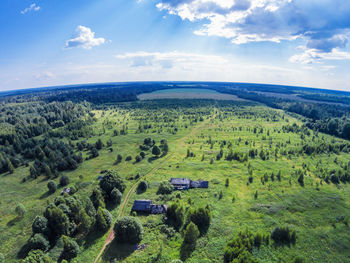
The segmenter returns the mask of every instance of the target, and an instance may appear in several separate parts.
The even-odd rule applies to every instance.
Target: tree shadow
[[[41,200],[46,198],[52,194],[48,191],[46,192],[39,197],[40,200],[41,198]]]
[[[180,251],[180,258],[182,261],[186,261],[191,255],[195,248],[196,244],[182,243]]]
[[[20,221],[21,221],[22,218],[17,216],[18,217],[16,217],[8,222],[7,225],[8,227],[12,227],[13,226]]]
[[[86,236],[85,236],[78,240],[78,244],[86,249],[90,247],[95,244],[98,239],[102,237],[105,233],[97,230],[93,231],[92,231]]]
[[[114,259],[120,261],[118,260],[123,260],[130,256],[135,250],[137,246],[138,245],[128,244],[123,244],[119,243],[114,239],[108,248],[107,252],[103,255],[103,259],[109,262],[110,261]]]
[[[17,253],[17,258],[22,259],[26,257],[31,249],[30,244],[29,246],[28,242],[25,243]]]
[[[159,158],[160,157],[154,156],[148,158],[148,162],[151,163],[155,160]]]

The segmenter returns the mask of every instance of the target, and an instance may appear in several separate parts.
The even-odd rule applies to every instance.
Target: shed
[[[191,181],[191,188],[208,188],[209,184],[209,182],[207,181],[199,180],[197,181]]]
[[[186,190],[190,188],[191,180],[187,178],[171,178],[170,182],[174,187],[175,190]]]
[[[141,212],[151,212],[152,201],[150,200],[135,200],[132,209],[132,211]]]

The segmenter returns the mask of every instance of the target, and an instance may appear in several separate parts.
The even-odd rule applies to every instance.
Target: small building
[[[135,200],[132,209],[132,211],[134,211],[138,213],[157,214],[162,214],[166,212],[167,208],[167,206],[165,205],[153,204],[151,200]]]
[[[199,180],[197,181],[191,181],[191,188],[208,188],[209,186],[209,182],[207,181]]]
[[[170,182],[174,187],[175,190],[185,190],[189,189],[191,184],[191,180],[187,178],[171,178]]]
[[[150,200],[135,200],[132,209],[132,211],[138,212],[149,213],[151,212],[152,201]]]
[[[61,195],[65,194],[65,193],[69,194],[70,192],[70,188],[65,188],[61,191]]]

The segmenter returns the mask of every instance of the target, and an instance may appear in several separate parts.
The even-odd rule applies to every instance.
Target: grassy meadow
[[[344,183],[335,184],[321,179],[320,167],[328,171],[342,169],[349,161],[350,154],[342,151],[306,154],[299,151],[304,145],[341,144],[344,140],[309,130],[288,131],[283,127],[302,126],[302,121],[282,111],[244,102],[217,102],[211,101],[191,102],[159,100],[110,105],[94,110],[96,121],[89,127],[93,134],[86,141],[94,144],[99,138],[105,143],[112,139],[112,146],[101,149],[98,157],[85,161],[74,171],[64,172],[70,179],[70,185],[78,185],[78,195],[89,195],[98,182],[97,178],[102,170],[115,169],[123,178],[127,187],[124,197],[130,188],[142,180],[148,181],[149,189],[140,195],[134,191],[128,200],[124,215],[129,215],[134,199],[150,199],[159,205],[179,201],[187,208],[209,206],[212,212],[212,219],[208,232],[197,240],[196,248],[186,262],[223,262],[223,248],[238,232],[246,229],[269,234],[276,226],[287,226],[296,231],[297,240],[294,245],[276,246],[272,243],[253,249],[252,254],[261,262],[292,262],[296,256],[302,256],[306,262],[324,262],[337,263],[350,261],[350,229],[346,222],[350,217],[350,186]],[[47,204],[60,194],[61,188],[54,194],[49,195],[46,188],[47,180],[42,178],[22,182],[22,178],[29,173],[29,167],[20,167],[12,174],[2,174],[0,188],[0,252],[4,254],[7,262],[16,262],[20,249],[31,235],[31,224],[36,215],[42,214]],[[137,215],[144,228],[143,249],[134,251],[131,245],[122,245],[112,242],[100,258],[100,262],[168,262],[180,258],[180,249],[183,239],[181,231],[169,235],[164,232],[163,215]],[[185,191],[176,191],[169,195],[156,195],[160,183],[173,177],[209,180],[209,189],[192,189]],[[109,233],[102,236],[92,234],[80,243],[80,254],[70,262],[94,262]],[[159,158],[153,158],[150,150],[146,152],[146,157],[136,164],[134,157],[142,152],[139,147],[148,136],[158,145],[163,138],[169,143],[169,153]],[[259,155],[242,160],[224,160],[231,150],[242,156],[247,155],[251,149],[268,153],[264,160]],[[17,203],[22,203],[27,211],[23,219],[17,219],[14,210]],[[127,126],[127,134],[115,136],[113,131]],[[305,175],[303,187],[298,180],[298,169]],[[110,211],[115,220],[119,214],[120,206]],[[115,164],[117,153],[124,157],[121,163]],[[280,181],[275,177],[279,171],[281,175]],[[125,161],[126,156],[131,156],[133,160]],[[217,158],[221,150],[222,158]],[[84,159],[89,154],[84,151]]]

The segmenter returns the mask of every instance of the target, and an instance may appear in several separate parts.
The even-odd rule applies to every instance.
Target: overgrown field
[[[83,137],[69,134],[58,139],[72,146],[75,152],[81,151],[84,161],[73,171],[63,170],[60,175],[67,175],[70,180],[68,187],[76,186],[77,191],[74,195],[89,197],[99,183],[98,177],[103,175],[102,171],[115,169],[125,182],[126,188],[123,194],[122,204],[129,190],[141,181],[146,181],[149,188],[143,193],[132,191],[122,215],[137,216],[143,227],[142,249],[134,250],[134,245],[121,244],[114,241],[107,247],[99,261],[110,262],[114,259],[119,262],[169,262],[181,258],[187,262],[223,262],[227,244],[241,232],[249,231],[270,237],[272,231],[277,227],[287,227],[296,233],[296,242],[279,243],[272,240],[247,250],[250,257],[262,262],[293,262],[297,256],[307,262],[350,262],[350,187],[350,145],[348,141],[310,130],[298,119],[282,111],[246,102],[222,102],[207,100],[158,100],[105,105],[93,110],[95,120],[88,123]],[[40,176],[23,181],[30,173],[30,165],[17,167],[12,174],[6,172],[1,175],[0,188],[0,251],[5,257],[5,262],[16,262],[22,255],[21,250],[32,234],[32,222],[37,215],[42,215],[47,205],[60,195],[62,185],[54,194],[49,194],[46,186],[49,180],[54,180],[59,186],[59,177]],[[131,213],[132,202],[139,199],[149,199],[156,203],[170,206],[175,203],[183,208],[184,223],[176,229],[161,215],[136,215]],[[188,217],[189,211],[205,207],[211,214],[210,225],[198,238],[191,252],[183,255],[184,230],[189,222]],[[92,231],[82,237],[81,232],[73,237],[80,245],[80,253],[70,262],[93,262],[105,243],[108,234]],[[158,193],[160,183],[175,177],[209,181],[209,189],[192,189],[164,194]],[[156,156],[144,142],[149,137],[157,146],[162,147],[162,140],[167,142],[169,149]],[[78,143],[94,145],[99,139],[104,143],[97,156],[91,158],[91,150],[84,146],[80,151]],[[17,216],[14,210],[18,202],[24,205],[26,212],[23,217]],[[121,205],[112,207],[107,206],[115,221],[120,213]],[[65,131],[65,127],[53,129],[58,133]],[[51,257],[56,252],[51,249],[47,252]],[[140,159],[141,151],[146,154]],[[123,158],[117,162],[119,154]]]

